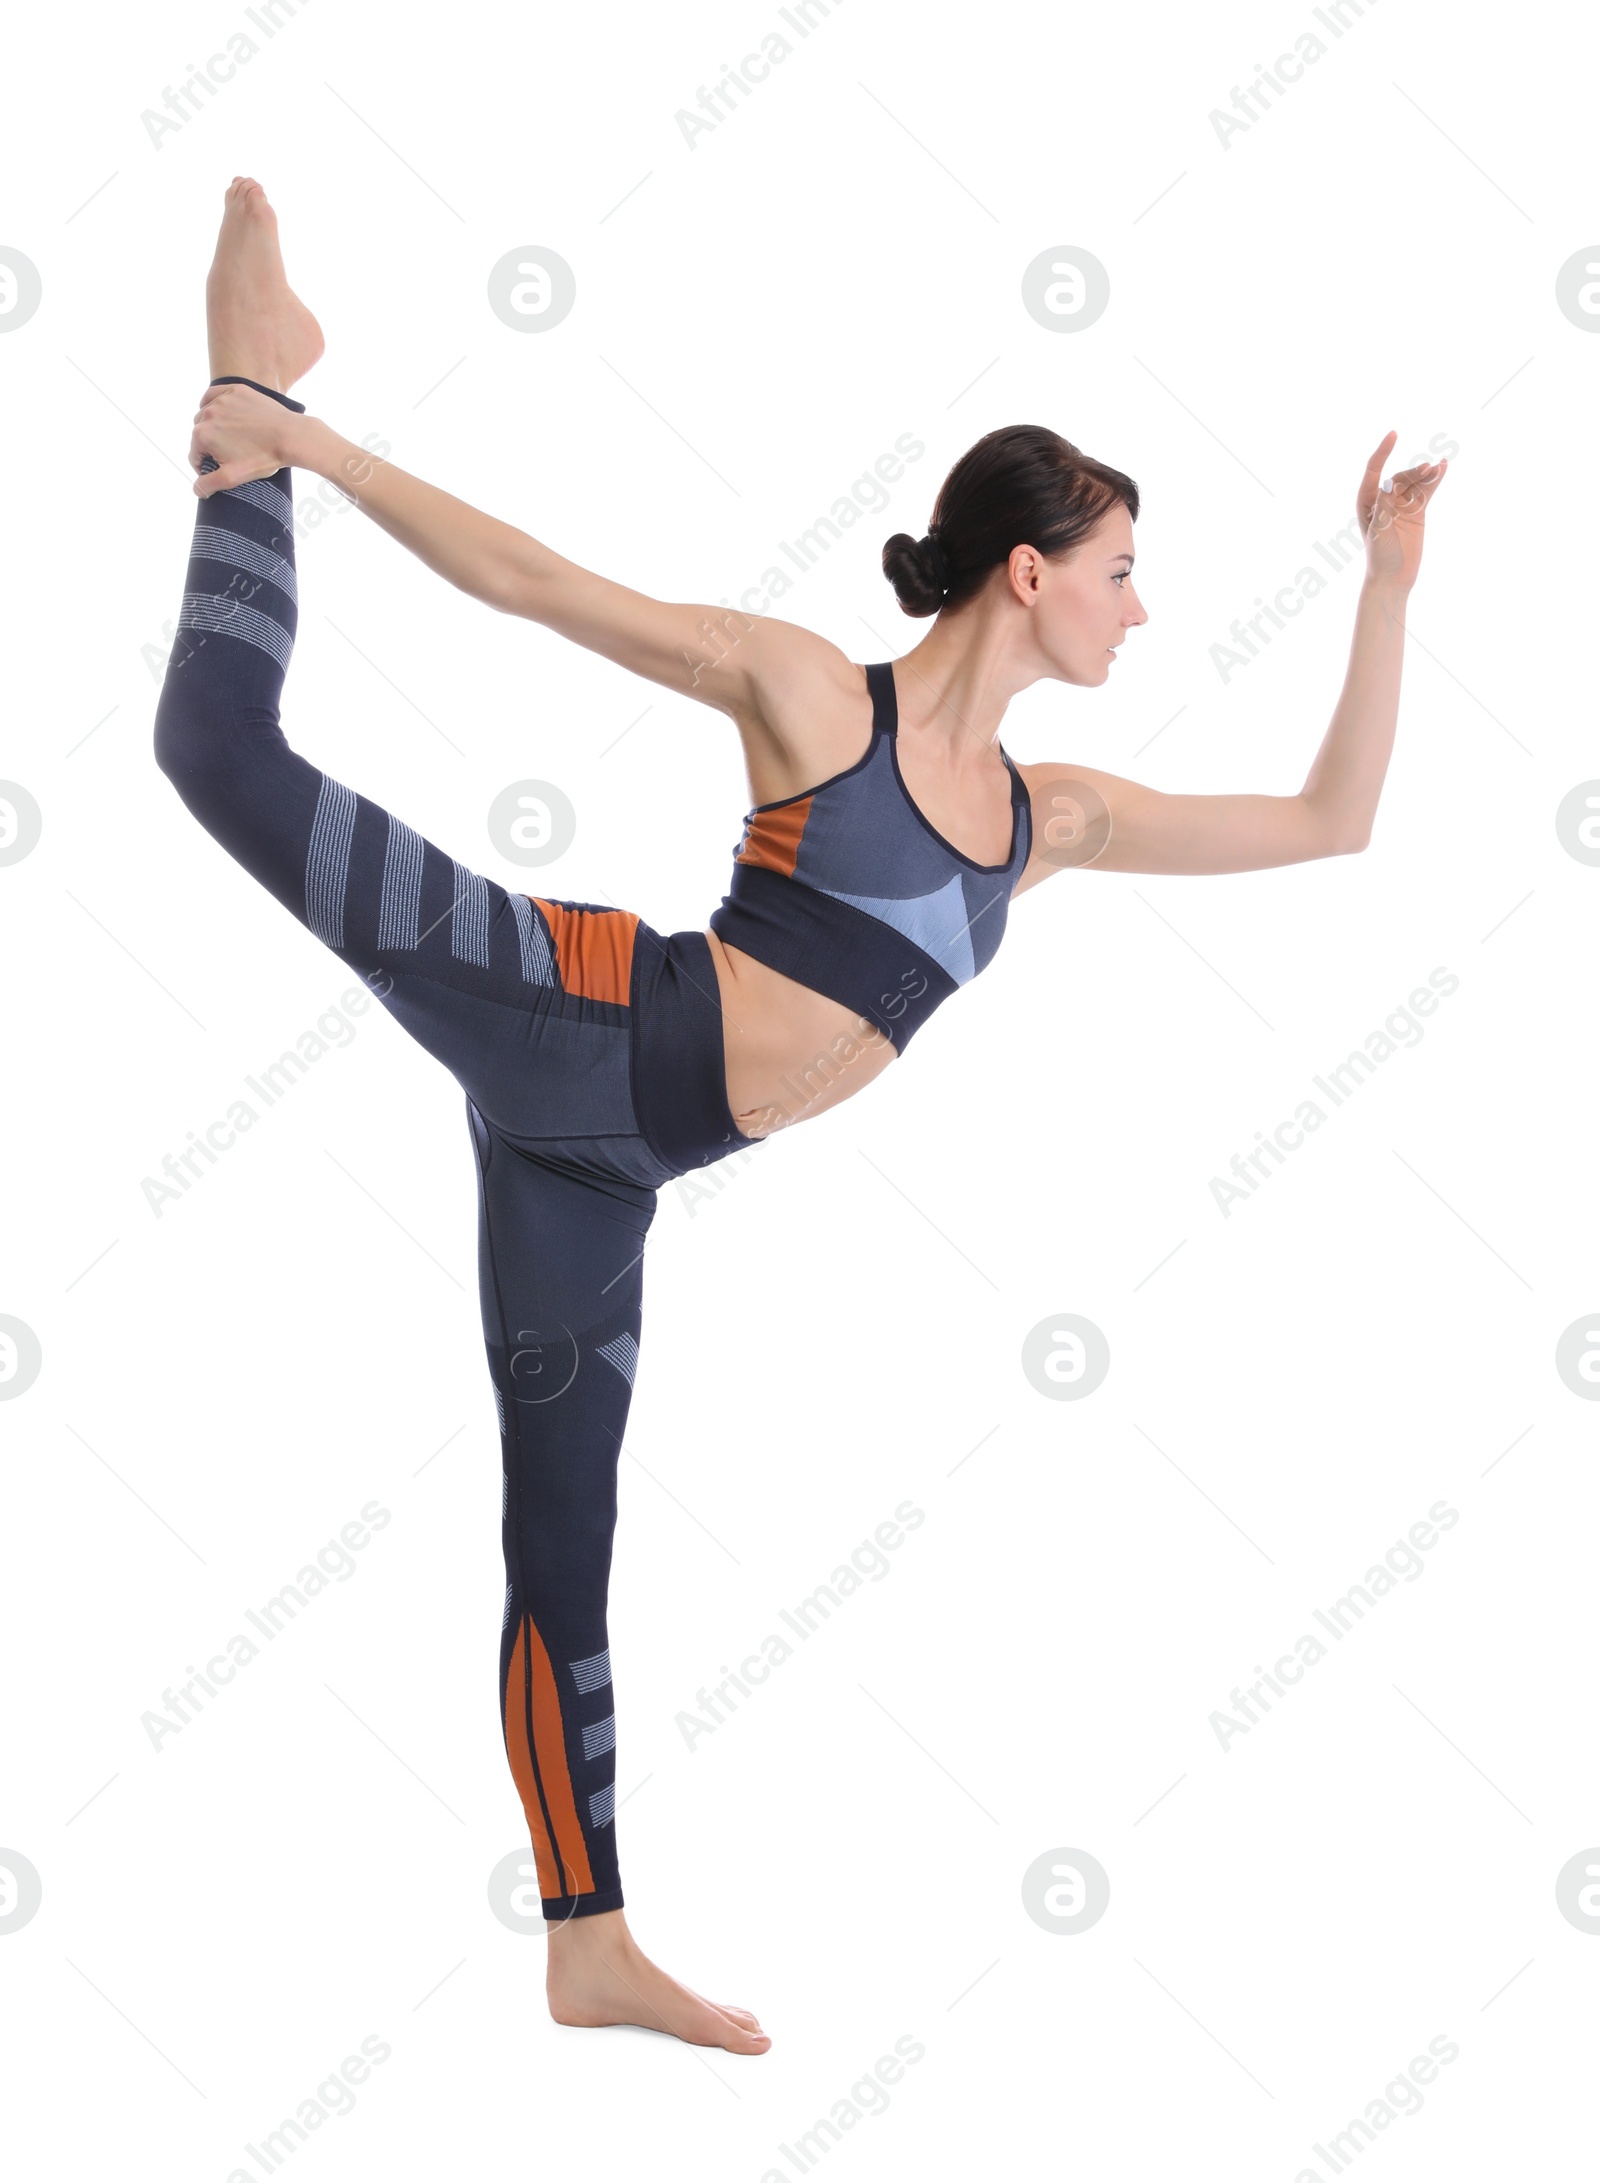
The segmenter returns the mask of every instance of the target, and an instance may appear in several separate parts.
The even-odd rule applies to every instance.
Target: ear
[[[1038,595],[1040,578],[1039,556],[1033,547],[1026,544],[1013,548],[1009,557],[1008,572],[1013,593],[1024,605],[1031,605]]]

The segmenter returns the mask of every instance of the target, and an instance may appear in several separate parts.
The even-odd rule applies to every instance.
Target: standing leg
[[[501,1424],[504,1463],[503,1532],[507,1579],[499,1680],[506,1747],[535,1850],[545,1917],[557,1921],[621,1909],[615,1821],[615,1728],[607,1613],[618,1465],[638,1354],[643,1250],[655,1206],[654,1192],[554,1163],[511,1142],[470,1109],[480,1182],[480,1280],[490,1372]]]

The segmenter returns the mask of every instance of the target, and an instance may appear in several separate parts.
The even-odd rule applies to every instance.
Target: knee
[[[155,715],[153,749],[157,767],[171,780],[178,781],[184,769],[190,741],[181,718],[181,708],[170,700],[170,685],[164,691]]]
[[[155,714],[153,748],[157,767],[176,785],[182,785],[202,762],[207,746],[199,693],[187,685],[175,665],[170,663]]]

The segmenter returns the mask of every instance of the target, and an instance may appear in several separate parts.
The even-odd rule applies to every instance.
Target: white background
[[[369,2034],[392,2056],[294,2158],[296,2175],[762,2176],[905,2034],[926,2054],[818,2163],[857,2176],[1204,2174],[1288,2183],[1439,2034],[1460,2053],[1358,2159],[1396,2177],[1550,2172],[1588,2138],[1598,1942],[1559,1914],[1556,1872],[1600,1837],[1593,1713],[1597,1412],[1556,1375],[1558,1335],[1600,1304],[1592,1135],[1597,871],[1562,851],[1556,805],[1598,772],[1590,651],[1597,341],[1556,309],[1556,270],[1593,241],[1592,33],[1566,22],[1382,0],[1335,40],[1306,7],[942,10],[845,0],[802,42],[774,7],[384,10],[314,0],[158,150],[139,116],[241,26],[243,5],[31,14],[10,33],[2,241],[40,267],[43,306],[0,344],[7,428],[7,776],[42,807],[40,846],[0,874],[8,1101],[0,1305],[41,1339],[38,1382],[0,1413],[5,1725],[0,1841],[43,1875],[40,1913],[0,1943],[5,2122],[20,2174],[224,2179]],[[353,981],[189,820],[150,758],[152,708],[194,518],[184,454],[205,371],[202,285],[227,180],[260,175],[329,352],[299,395],[342,431],[611,575],[672,599],[735,597],[903,433],[927,452],[780,605],[864,661],[916,641],[877,568],[886,535],[921,531],[949,463],[997,424],[1044,422],[1140,482],[1139,586],[1150,613],[1102,691],[1039,684],[1012,707],[1006,747],[1193,791],[1297,789],[1339,692],[1358,575],[1348,571],[1225,683],[1209,651],[1346,524],[1365,457],[1391,425],[1404,462],[1442,434],[1460,447],[1429,517],[1393,767],[1365,855],[1213,880],[1069,874],[1017,905],[1003,954],[869,1094],[731,1166],[710,1203],[661,1194],[612,1588],[624,1888],[643,1946],[700,1991],[757,2008],[775,2043],[759,2062],[548,2023],[541,1942],[490,1916],[487,1875],[525,1837],[496,1716],[498,1445],[474,1299],[472,1171],[460,1092],[378,1009],[158,1219],[140,1187]],[[746,788],[720,718],[462,598],[348,509],[301,537],[302,620],[284,718],[295,746],[498,879],[698,928],[723,890]],[[392,1519],[303,1617],[157,1753],[140,1719],[371,1500]],[[906,1499],[926,1521],[738,1713],[688,1751],[676,1718]],[[1424,1028],[1226,1219],[1209,1186],[1441,965],[1460,982]],[[1273,1712],[1223,1750],[1209,1720],[1442,1499],[1460,1519]],[[574,847],[531,882],[487,840],[491,797],[529,775],[562,785],[580,816]],[[559,329],[514,332],[486,304],[490,265],[535,242],[572,264],[578,304]],[[1090,1399],[1046,1401],[1020,1370],[1025,1334],[1064,1311],[1105,1330],[1112,1369]],[[1021,308],[1022,268],[1065,243],[1106,264],[1112,302],[1092,329],[1047,331]],[[1068,1846],[1105,1866],[1110,1909],[1080,1936],[1047,1933],[1023,1909],[1024,1870]],[[1224,147],[1207,115],[1308,28],[1329,48],[1275,108]],[[673,115],[775,27],[794,52],[691,150]]]

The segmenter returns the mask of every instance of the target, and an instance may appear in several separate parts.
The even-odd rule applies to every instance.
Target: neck
[[[1038,671],[1020,659],[1015,613],[995,612],[981,596],[955,615],[940,615],[924,638],[894,664],[901,728],[949,742],[955,755],[970,738],[992,749],[1011,698],[1038,678]]]

